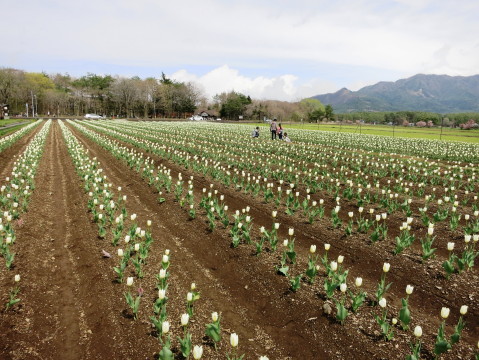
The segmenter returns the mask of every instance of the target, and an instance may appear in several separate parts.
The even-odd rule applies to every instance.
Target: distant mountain
[[[313,96],[324,104],[331,104],[336,113],[343,113],[359,111],[422,111],[440,113],[475,112],[479,112],[479,75],[465,77],[461,76],[431,75],[418,74],[409,78],[399,80],[395,82],[380,82],[374,85],[364,87],[357,91],[351,91],[345,88],[341,89],[335,93]]]

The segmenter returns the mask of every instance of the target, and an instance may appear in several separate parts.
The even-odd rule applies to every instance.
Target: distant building
[[[218,112],[214,110],[203,110],[198,113],[198,115],[202,117],[206,120],[214,120],[218,118]]]

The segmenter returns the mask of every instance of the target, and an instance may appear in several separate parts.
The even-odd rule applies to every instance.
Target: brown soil
[[[0,295],[6,299],[14,274],[22,274],[20,301],[12,310],[0,312],[0,359],[156,359],[161,347],[148,319],[152,313],[152,304],[157,296],[155,275],[159,272],[162,254],[166,248],[171,250],[168,311],[175,357],[182,359],[175,336],[181,336],[180,315],[185,312],[186,294],[194,281],[202,297],[195,305],[195,315],[190,326],[194,344],[203,344],[205,359],[224,359],[226,353],[230,353],[229,334],[235,331],[239,336],[239,354],[246,353],[245,359],[256,359],[263,354],[272,359],[404,359],[414,338],[411,332],[396,327],[394,340],[385,342],[373,317],[380,311],[368,303],[342,325],[331,315],[324,314],[323,274],[312,286],[304,282],[296,293],[290,292],[288,280],[274,272],[274,266],[279,264],[280,254],[267,251],[256,257],[253,245],[241,245],[235,249],[230,247],[229,233],[220,226],[212,232],[208,232],[205,215],[199,213],[192,221],[170,194],[163,194],[167,201],[159,205],[156,191],[131,169],[77,131],[72,129],[92,157],[97,157],[114,189],[120,186],[126,197],[129,214],[136,213],[144,226],[147,218],[152,220],[153,243],[143,279],[135,279],[135,286],[144,289],[138,320],[133,320],[124,298],[125,284],[116,283],[113,268],[118,262],[116,250],[107,239],[100,239],[87,207],[88,196],[83,189],[83,184],[76,173],[58,124],[53,122],[35,181],[36,185],[28,210],[16,224],[15,267],[11,272],[0,266]],[[441,269],[442,253],[427,265],[421,264],[417,251],[407,251],[402,255],[392,256],[393,241],[370,244],[367,235],[357,234],[345,238],[344,231],[333,229],[328,218],[309,225],[300,215],[288,216],[279,213],[280,239],[286,238],[288,227],[294,227],[299,261],[291,270],[294,274],[305,273],[309,245],[316,244],[322,251],[324,243],[331,243],[330,260],[342,254],[349,272],[348,285],[353,289],[353,278],[362,276],[371,301],[381,274],[384,260],[392,264],[387,279],[393,284],[386,297],[390,314],[397,315],[407,283],[416,286],[410,301],[413,327],[420,324],[424,330],[422,358],[433,359],[433,343],[440,323],[439,313],[442,306],[451,307],[451,315],[447,322],[446,333],[451,336],[461,305],[469,305],[463,337],[443,359],[472,359],[479,335],[478,268],[446,280]],[[231,211],[250,205],[255,226],[253,238],[259,238],[259,226],[271,227],[273,206],[214,182],[214,188],[224,195]],[[21,153],[32,134],[0,154],[0,186],[11,171],[13,155]],[[216,351],[203,333],[213,311],[221,313],[223,337]],[[173,174],[195,175],[195,193],[210,185],[210,180],[166,162]],[[436,232],[439,244],[445,245],[451,234]],[[402,221],[398,216],[387,223],[391,230],[397,228]],[[112,258],[103,257],[102,250],[109,252]]]

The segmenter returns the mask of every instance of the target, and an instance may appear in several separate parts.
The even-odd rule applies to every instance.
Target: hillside
[[[380,82],[374,85],[364,87],[357,91],[353,91],[343,88],[335,93],[313,96],[324,104],[331,104],[337,113],[360,111],[422,111],[442,113],[473,112],[479,112],[479,75],[465,77],[461,76],[431,75],[418,74],[409,78],[391,82]]]

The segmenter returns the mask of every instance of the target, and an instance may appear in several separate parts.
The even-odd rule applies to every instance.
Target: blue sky
[[[159,77],[162,71],[176,80],[194,82],[208,97],[224,91],[236,90],[257,98],[295,101],[304,97],[336,91],[343,87],[353,90],[382,81],[393,81],[420,73],[469,76],[479,73],[479,24],[477,20],[479,2],[475,0],[448,1],[442,0],[340,0],[334,1],[312,0],[279,1],[185,0],[170,1],[156,0],[82,0],[0,0],[3,11],[2,23],[4,31],[0,32],[0,67],[12,67],[25,70],[67,73],[76,77],[92,73],[122,76]]]

